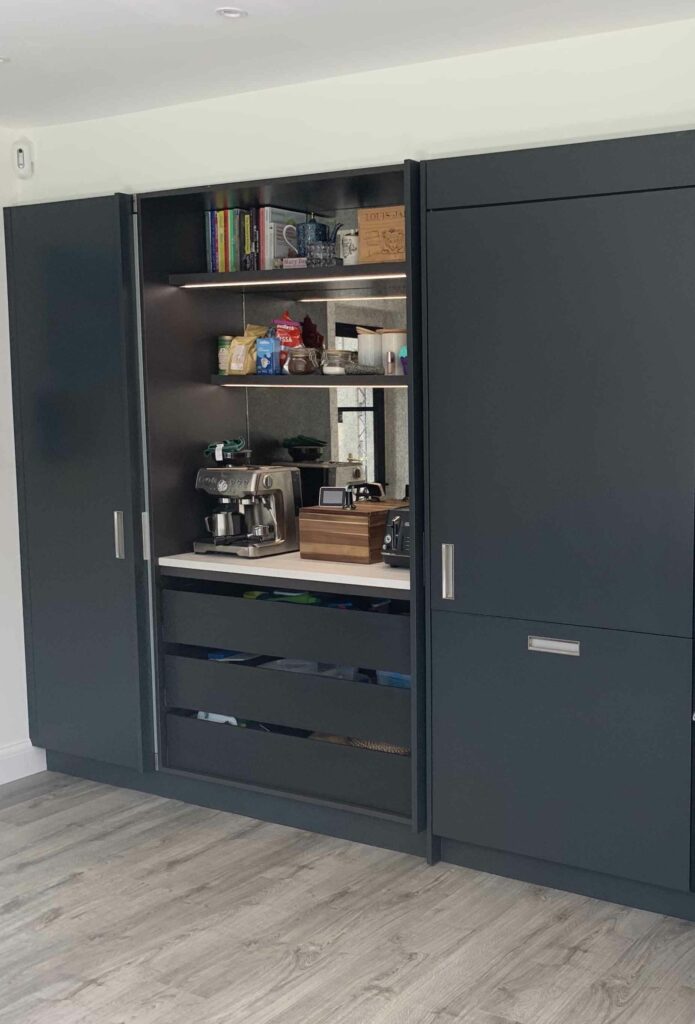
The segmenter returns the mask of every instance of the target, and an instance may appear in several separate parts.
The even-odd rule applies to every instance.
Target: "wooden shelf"
[[[283,374],[279,375],[251,375],[245,376],[213,375],[210,380],[212,384],[225,387],[320,387],[327,388],[350,387],[389,388],[407,388],[410,378],[402,375],[326,375],[317,372],[316,374],[300,375]]]
[[[177,274],[169,275],[169,285],[185,288],[228,288],[244,290],[254,288],[285,292],[308,291],[319,297],[329,297],[334,293],[339,296],[343,293],[354,294],[357,299],[371,294],[389,297],[394,294],[401,295],[405,293],[407,278],[406,262],[367,264],[321,268],[316,267],[252,272],[228,272]]]

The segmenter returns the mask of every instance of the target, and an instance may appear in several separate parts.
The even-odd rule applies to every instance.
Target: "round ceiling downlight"
[[[223,17],[231,19],[240,19],[248,16],[248,12],[243,9],[235,7],[221,7],[216,9],[217,14]]]

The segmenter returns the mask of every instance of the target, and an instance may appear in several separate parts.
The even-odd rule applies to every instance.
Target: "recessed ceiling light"
[[[240,8],[232,7],[221,7],[216,9],[216,13],[221,16],[232,19],[240,19],[245,17],[249,14],[247,11]]]
[[[0,64],[4,64],[9,63],[11,59],[8,57],[0,56]]]

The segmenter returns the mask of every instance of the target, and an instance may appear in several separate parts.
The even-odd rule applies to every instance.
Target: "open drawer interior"
[[[194,582],[166,588],[162,595],[164,651],[161,663],[163,754],[165,767],[314,799],[406,817],[411,809],[411,757],[410,624],[406,601],[318,595],[297,591],[250,590],[239,586]]]

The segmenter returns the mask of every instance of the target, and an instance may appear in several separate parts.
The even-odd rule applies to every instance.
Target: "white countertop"
[[[239,576],[259,577],[301,581],[307,583],[328,583],[357,586],[371,586],[409,592],[410,586],[410,570],[387,566],[380,562],[367,565],[343,562],[314,560],[301,558],[299,552],[295,552],[253,559],[243,558],[231,555],[197,554],[191,552],[159,558],[159,565],[163,567],[216,572],[225,572]]]

